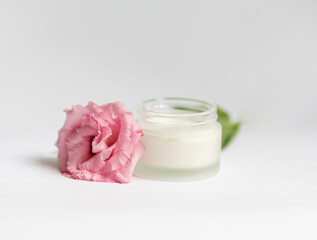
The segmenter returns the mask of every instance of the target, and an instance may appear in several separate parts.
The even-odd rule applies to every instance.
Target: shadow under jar
[[[192,99],[180,98],[159,98],[145,101],[138,105],[138,115],[137,122],[144,132],[144,136],[140,139],[145,146],[145,151],[137,164],[134,172],[137,176],[159,180],[174,181],[186,181],[197,180],[211,177],[218,172],[221,148],[221,126],[217,121],[217,109],[215,105],[202,101]]]

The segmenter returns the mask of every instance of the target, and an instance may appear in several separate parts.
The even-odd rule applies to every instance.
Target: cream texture
[[[138,164],[160,169],[179,170],[191,170],[210,167],[219,163],[219,160],[221,148],[221,125],[217,122],[209,126],[188,127],[184,127],[177,129],[143,129],[144,135],[141,139],[141,141],[144,145],[146,150],[140,159]],[[188,119],[183,122],[179,119],[177,119],[179,125],[187,125]]]

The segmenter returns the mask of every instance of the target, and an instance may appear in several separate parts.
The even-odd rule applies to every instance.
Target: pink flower
[[[76,105],[70,110],[65,110],[67,116],[63,127],[59,132],[59,136],[56,145],[60,151],[58,155],[60,164],[60,168],[63,175],[71,178],[92,181],[108,182],[129,183],[131,179],[134,168],[138,160],[144,151],[144,147],[140,140],[143,133],[136,123],[131,112],[128,111],[123,103],[119,102],[111,103],[99,106],[90,101],[87,106]]]

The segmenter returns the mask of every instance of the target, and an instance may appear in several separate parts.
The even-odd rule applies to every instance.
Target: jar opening
[[[138,112],[140,120],[150,122],[164,124],[185,125],[195,125],[208,123],[216,121],[217,117],[217,109],[215,105],[210,103],[199,100],[186,98],[178,98],[169,97],[163,98],[151,99],[144,101],[138,105]]]

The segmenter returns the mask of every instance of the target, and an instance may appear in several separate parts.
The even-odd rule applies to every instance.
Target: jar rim
[[[196,99],[189,98],[173,97],[164,97],[160,98],[154,98],[143,101],[138,104],[138,112],[141,113],[141,112],[149,114],[153,116],[170,117],[196,117],[209,116],[217,118],[217,108],[215,104],[208,103],[208,102]],[[153,109],[151,109],[151,105],[164,104],[170,104],[177,101],[189,104],[193,104],[188,107],[182,107],[181,105],[177,106],[177,105],[172,106],[172,109],[177,110],[184,111],[182,112],[166,112],[160,111]],[[198,104],[200,105],[193,105]]]

